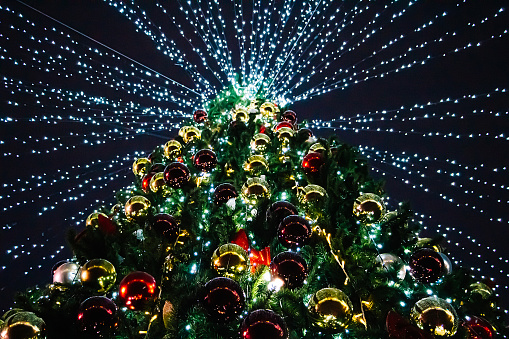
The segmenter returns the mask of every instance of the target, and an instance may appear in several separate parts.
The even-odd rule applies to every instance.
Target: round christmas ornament
[[[190,172],[186,165],[179,162],[173,162],[166,167],[164,171],[164,179],[166,183],[169,187],[176,188],[180,188],[184,186],[190,179]]]
[[[295,112],[291,110],[287,110],[281,114],[281,121],[286,121],[292,124],[293,125],[295,125],[297,121],[297,116]]]
[[[261,133],[257,133],[253,138],[250,145],[252,150],[256,152],[264,152],[268,149],[267,148],[270,143],[270,137],[265,134]]]
[[[244,198],[254,203],[259,199],[268,198],[270,197],[270,192],[268,184],[265,180],[260,177],[256,177],[252,178],[248,178],[242,189],[242,194]]]
[[[471,291],[470,292],[471,294],[475,294],[480,295],[482,299],[486,299],[490,298],[493,294],[493,290],[487,285],[481,282],[477,282],[477,283],[472,284],[469,286]]]
[[[249,115],[248,111],[244,108],[237,108],[232,114],[232,120],[235,121],[240,121],[244,123],[247,123],[249,120]]]
[[[148,173],[142,177],[141,185],[144,193],[149,193],[150,191],[150,182],[152,178],[155,173]]]
[[[398,279],[402,280],[405,278],[407,269],[403,261],[397,256],[393,254],[389,253],[383,253],[376,256],[376,261],[384,270],[389,271],[394,271]]]
[[[195,111],[193,115],[193,120],[197,123],[202,123],[206,121],[208,116],[207,112],[204,110],[199,109]]]
[[[386,211],[385,205],[380,197],[372,193],[365,193],[358,197],[355,201],[353,207],[353,213],[356,218],[363,223],[368,224],[372,224],[377,222],[385,215]]]
[[[441,254],[430,249],[420,249],[412,254],[409,261],[410,271],[411,275],[417,280],[422,283],[433,283],[439,280],[443,275],[445,271],[444,264]]]
[[[309,149],[308,152],[309,153],[315,152],[319,153],[323,155],[325,155],[327,151],[325,147],[322,143],[317,142],[317,143],[312,144]]]
[[[100,212],[94,212],[89,215],[86,220],[86,227],[95,228],[99,228],[99,215],[101,215],[106,218],[108,218],[109,217],[105,214]]]
[[[172,216],[168,214],[157,214],[154,218],[152,222],[152,227],[159,235],[164,237],[170,244],[174,244],[178,237],[179,233],[179,225],[176,219]]]
[[[458,317],[454,308],[446,301],[435,296],[436,297],[429,297],[419,300],[412,309],[411,314],[412,319],[418,327],[430,333],[436,337],[448,337],[452,336],[456,333],[458,326]]]
[[[151,163],[149,159],[145,158],[140,158],[136,160],[135,160],[133,164],[133,173],[137,176],[142,176],[146,174]]]
[[[274,203],[267,209],[266,214],[266,220],[269,226],[274,227],[274,228],[278,227],[282,220],[286,217],[292,215],[297,215],[298,213],[297,208],[292,204],[286,201],[279,201]]]
[[[146,198],[142,196],[133,196],[126,202],[125,209],[125,213],[126,217],[130,220],[134,220],[139,218],[143,218],[147,216],[150,210],[151,205],[150,201]]]
[[[224,183],[217,186],[214,191],[214,203],[217,205],[221,205],[227,202],[231,199],[238,197],[238,194],[234,186],[228,183]]]
[[[85,263],[82,267],[80,273],[80,277],[82,285],[100,294],[104,294],[112,288],[115,283],[116,279],[116,271],[114,266],[108,261],[104,259],[92,259]]]
[[[164,156],[169,159],[174,159],[180,156],[181,154],[182,147],[181,143],[176,140],[169,140],[164,146]]]
[[[158,291],[154,277],[145,272],[135,271],[124,277],[120,283],[119,288],[119,298],[124,306],[132,310],[144,310],[150,303],[156,299]]]
[[[314,201],[318,201],[327,198],[327,193],[325,189],[318,185],[311,184],[306,186],[301,190],[299,192],[299,201],[304,204],[313,203]]]
[[[166,184],[164,178],[164,173],[162,172],[158,172],[153,175],[150,180],[149,187],[151,191],[155,193],[159,192],[163,192],[166,191]]]
[[[117,318],[116,316],[117,308],[115,304],[111,299],[101,296],[94,296],[83,301],[79,306],[76,325],[81,332],[87,335],[100,338],[110,338],[117,326]]]
[[[239,284],[230,278],[222,277],[217,277],[207,282],[204,287],[201,302],[211,318],[218,323],[225,323],[237,317],[242,311],[245,305],[245,299],[244,294]]]
[[[236,278],[246,272],[248,265],[248,259],[249,259],[247,251],[239,245],[230,243],[219,246],[214,252],[212,258],[212,266],[218,274],[231,278]]]
[[[273,115],[279,112],[279,108],[273,103],[269,102],[264,102],[260,107],[260,113],[266,118],[270,118],[275,116]]]
[[[210,172],[216,167],[217,163],[217,156],[212,150],[204,149],[199,151],[193,156],[193,164],[199,171],[206,172]]]
[[[295,131],[291,128],[286,127],[282,127],[275,131],[278,139],[284,141],[282,140],[287,140],[291,138],[295,135]]]
[[[79,265],[73,262],[69,261],[64,261],[54,266],[52,271],[53,281],[54,284],[66,285],[66,286],[75,284],[80,281],[77,277],[80,269]]]
[[[279,241],[284,247],[289,248],[293,248],[300,247],[308,243],[311,236],[311,227],[306,219],[300,216],[296,215],[291,215],[284,218],[280,223],[277,232]]]
[[[260,309],[252,312],[245,318],[240,328],[240,335],[242,339],[288,339],[289,335],[287,326],[283,318],[271,310],[265,309]]]
[[[274,127],[274,132],[277,132],[279,129],[284,128],[288,128],[293,130],[293,126],[290,122],[284,121],[280,122]]]
[[[317,174],[325,163],[323,156],[320,153],[316,152],[311,152],[304,156],[302,163],[302,167],[304,172],[308,175],[313,174]]]
[[[430,238],[418,238],[418,239],[415,245],[416,248],[428,248],[433,250],[437,252],[442,252],[443,250],[442,245],[438,244],[436,239]]]
[[[353,316],[353,306],[350,300],[346,294],[340,290],[335,288],[323,288],[315,293],[309,302],[308,309],[310,318],[314,325],[333,333],[338,333],[347,327]]]
[[[41,339],[46,338],[44,334],[46,326],[44,320],[39,317],[34,313],[25,311],[19,311],[8,317],[5,321],[1,329],[1,333],[0,334],[2,339]]]
[[[261,155],[251,155],[245,163],[244,166],[245,171],[247,171],[251,173],[260,173],[268,171],[269,166],[268,163],[265,158]]]
[[[283,252],[274,257],[270,265],[271,274],[273,278],[279,278],[284,281],[284,286],[290,289],[293,289],[302,287],[307,276],[307,265],[304,259],[299,254],[292,252]]]
[[[183,126],[179,131],[179,136],[182,137],[185,143],[188,143],[196,139],[200,139],[201,137],[201,132],[197,127],[193,126]]]
[[[495,338],[495,331],[491,324],[485,319],[480,317],[473,316],[468,318],[461,324],[467,330],[468,334],[466,339],[490,339]]]
[[[102,232],[106,234],[111,234],[115,233],[116,229],[116,225],[106,214],[99,212],[94,212],[89,215],[86,220],[86,227],[93,229],[98,229]]]

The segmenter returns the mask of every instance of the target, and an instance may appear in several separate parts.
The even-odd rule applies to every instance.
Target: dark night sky
[[[387,25],[388,29],[380,36],[381,40],[409,31],[416,21],[448,10],[450,18],[429,31],[430,35],[455,31],[458,35],[450,47],[458,47],[470,42],[484,41],[481,46],[431,59],[424,65],[364,82],[292,105],[301,120],[321,119],[326,121],[341,116],[349,117],[367,112],[436,101],[446,97],[454,98],[476,93],[485,93],[508,85],[509,73],[508,54],[509,38],[489,39],[491,32],[503,32],[509,21],[505,12],[505,20],[495,20],[474,30],[467,30],[465,24],[471,18],[481,19],[503,6],[502,2],[482,2],[458,11],[451,2],[429,1],[408,12],[408,17],[401,26]],[[409,175],[388,164],[373,163],[374,167],[388,174],[386,187],[390,197],[397,201],[409,201],[417,212],[433,216],[428,225],[432,228],[437,224],[456,228],[478,240],[484,246],[478,247],[454,232],[449,233],[453,243],[459,242],[468,249],[464,252],[453,246],[450,251],[463,259],[466,264],[486,268],[485,259],[497,267],[489,271],[500,285],[507,286],[509,265],[501,263],[498,257],[509,258],[509,252],[506,246],[509,195],[506,190],[480,185],[475,191],[485,197],[480,199],[450,186],[450,180],[437,175],[431,165],[425,180]],[[112,8],[100,1],[26,1],[32,6],[119,52],[172,78],[191,85],[189,77],[154,48],[152,41],[136,31],[131,23]],[[475,171],[475,177],[502,185],[507,185],[507,171],[494,172],[490,169],[507,167],[508,141],[485,137],[465,139],[423,137],[416,134],[405,136],[399,133],[345,130],[336,132],[343,141],[356,145],[368,145],[395,153],[407,152],[442,159],[434,165],[446,167],[445,159],[456,159],[459,163],[485,166]],[[75,150],[50,153],[50,155],[25,155],[15,159],[2,160],[2,176],[6,184],[20,177],[28,178],[35,174],[55,172],[59,168],[67,168],[77,163],[83,164],[98,158],[106,160],[113,158],[116,154],[136,151],[147,152],[177,133],[173,131],[148,135],[126,141],[121,140],[95,147],[79,147]],[[111,192],[131,183],[130,167],[118,173],[128,177],[114,181],[106,190],[89,192],[87,197],[42,217],[36,215],[39,204],[12,209],[0,215],[1,225],[15,225],[10,229],[1,231],[2,251],[22,242],[26,236],[38,237],[47,227],[46,242],[63,244],[69,223],[62,222],[63,217],[75,214],[98,199],[111,203],[114,199]],[[507,133],[509,126],[507,116],[500,118],[481,114],[467,119],[452,118],[394,122],[384,121],[369,126],[405,131],[412,129],[420,131],[464,134],[489,132],[493,134]],[[13,288],[18,289],[38,283],[44,284],[50,281],[50,261],[43,262],[44,268],[36,269],[24,278],[23,271],[41,256],[47,255],[47,248],[34,249],[32,255],[13,261],[9,257],[1,263],[8,268],[0,270],[1,292],[10,299]],[[16,78],[37,81],[41,79],[56,86],[117,98],[120,94],[92,87],[79,81],[64,81],[50,74],[46,77],[28,68],[8,69],[0,64],[0,73]],[[507,94],[473,100],[464,100],[459,104],[439,105],[426,108],[426,112],[470,112],[474,109],[508,112],[509,102]],[[15,127],[0,123],[0,133],[5,136],[2,140],[40,133],[39,127]],[[1,5],[11,5],[33,20],[52,26],[51,20],[15,1],[6,1]],[[440,198],[441,193],[461,201],[469,202],[486,210],[484,214],[451,204]],[[11,106],[6,105],[7,91],[1,90],[1,117],[11,113]],[[414,189],[401,181],[423,182],[430,188],[430,192]],[[74,34],[79,44],[100,48],[96,43],[84,37]],[[405,44],[390,51],[386,56],[398,56]],[[415,40],[409,39],[410,46],[420,42],[427,36],[416,35]],[[505,222],[490,222],[489,215],[504,218]],[[58,188],[58,183],[52,189],[36,193],[51,195]],[[71,255],[65,250],[54,262],[67,258]],[[48,127],[43,133],[59,132],[59,127]],[[150,106],[155,103],[143,98],[139,104]],[[8,23],[2,21],[0,32],[7,32]],[[320,135],[328,135],[332,130],[314,130]],[[1,154],[5,154],[10,146],[0,144]],[[1,307],[8,307],[11,303],[3,297]],[[507,289],[500,288],[498,292],[504,294],[507,301]],[[487,250],[485,246],[498,249],[496,253]],[[506,203],[493,204],[492,198]],[[37,108],[32,108],[29,113],[38,114]],[[430,47],[430,51],[437,54],[439,50]],[[4,188],[0,195],[8,195]],[[64,125],[69,130],[76,127]],[[481,261],[476,257],[482,255]]]

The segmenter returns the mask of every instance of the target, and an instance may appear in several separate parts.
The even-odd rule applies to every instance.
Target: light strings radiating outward
[[[50,249],[49,241],[62,241],[63,230],[70,224],[80,226],[88,214],[101,204],[112,204],[111,191],[123,187],[132,161],[175,135],[174,130],[197,108],[201,108],[229,85],[250,98],[259,92],[283,106],[317,97],[345,92],[371,83],[396,80],[403,74],[426,74],[426,70],[442,61],[473,53],[508,37],[507,11],[492,4],[478,11],[473,1],[450,2],[435,8],[426,1],[366,1],[348,2],[328,0],[246,1],[212,0],[186,1],[156,1],[141,5],[136,1],[105,0],[101,5],[139,33],[135,38],[150,43],[163,60],[183,74],[161,72],[161,61],[139,60],[130,56],[128,49],[120,51],[74,27],[72,22],[54,18],[38,8],[20,1],[0,6],[0,77],[2,101],[0,156],[8,164],[0,193],[0,214],[5,222],[1,231],[12,241],[0,266],[7,275],[22,258],[28,259],[33,247],[49,262],[36,267],[45,268],[56,258],[66,255],[59,244]],[[437,153],[436,149],[401,150],[408,140],[419,143],[440,141],[482,143],[494,148],[503,147],[509,139],[504,124],[508,115],[507,90],[502,83],[465,89],[460,93],[452,88],[441,88],[439,97],[431,93],[424,102],[419,96],[412,96],[385,109],[381,103],[373,110],[360,110],[352,114],[338,107],[325,118],[314,112],[298,112],[300,117],[310,117],[309,128],[337,131],[341,134],[353,136],[361,151],[372,163],[374,172],[402,183],[416,191],[436,196],[455,208],[479,214],[490,224],[507,224],[507,167]],[[460,228],[436,224],[437,232],[449,235],[448,242],[457,234],[474,243],[480,243]],[[19,210],[33,211],[26,221],[16,219]],[[34,224],[29,237],[16,230]],[[402,141],[397,145],[379,145],[394,137]],[[419,222],[431,229],[430,216]],[[507,260],[499,256],[499,265],[507,267]],[[490,271],[506,272],[506,268],[494,268]],[[490,120],[489,128],[478,122]],[[371,92],[363,97],[369,102]]]

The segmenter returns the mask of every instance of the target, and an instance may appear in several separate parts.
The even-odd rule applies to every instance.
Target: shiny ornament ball
[[[207,112],[204,110],[198,109],[200,110],[196,110],[193,115],[193,120],[197,123],[202,123],[206,121],[208,116]]]
[[[205,149],[199,151],[194,155],[193,160],[193,164],[199,171],[206,172],[210,172],[216,167],[217,163],[217,157],[215,153],[211,150]]]
[[[259,108],[261,114],[265,117],[268,118],[273,118],[275,114],[279,112],[279,109],[276,104],[275,104],[271,102],[266,102],[262,104],[261,103],[260,110]]]
[[[281,127],[275,131],[275,133],[280,141],[287,141],[292,138],[295,134],[295,132],[292,128],[286,127]]]
[[[295,112],[291,110],[287,110],[281,114],[281,119],[282,121],[286,121],[294,125],[297,123],[297,116]]]
[[[472,284],[468,287],[470,287],[470,293],[473,295],[479,295],[482,299],[486,299],[490,298],[493,294],[493,292],[492,288],[487,285],[486,284],[481,282],[477,282],[477,283]]]
[[[376,261],[380,266],[383,269],[387,271],[394,271],[398,279],[403,280],[406,275],[407,268],[402,260],[397,256],[393,254],[389,253],[383,253],[376,256]]]
[[[259,133],[255,135],[251,141],[250,146],[253,151],[258,152],[264,152],[268,149],[267,148],[270,143],[270,137],[265,134],[261,133]]]
[[[212,266],[218,274],[231,278],[236,278],[246,272],[248,265],[248,259],[249,259],[247,251],[240,246],[232,243],[228,243],[220,246],[214,252],[212,258]]]
[[[286,201],[277,201],[268,208],[266,212],[266,221],[268,225],[274,228],[278,227],[282,220],[286,217],[292,215],[297,215],[298,213],[297,208],[292,204]]]
[[[145,175],[148,171],[148,167],[152,164],[148,158],[140,158],[136,160],[135,160],[133,164],[133,169],[132,167],[133,173],[137,176],[141,176]]]
[[[467,335],[466,339],[490,339],[495,338],[495,331],[491,324],[488,321],[481,317],[472,316],[467,318],[461,325],[467,330]]]
[[[386,211],[385,205],[380,197],[372,193],[365,193],[358,197],[355,201],[353,207],[353,213],[356,218],[361,222],[367,224],[372,224],[378,222],[385,215]]]
[[[248,158],[244,165],[244,169],[252,174],[259,173],[263,173],[268,171],[269,167],[269,165],[267,161],[263,155],[262,155],[256,154],[258,155],[253,155]]]
[[[194,140],[200,139],[201,137],[201,132],[197,127],[191,126],[185,126],[180,129],[178,134],[183,139],[185,143],[188,143]]]
[[[308,221],[304,218],[300,216],[296,215],[291,215],[284,218],[280,223],[277,232],[279,241],[284,247],[289,248],[293,248],[300,247],[308,243],[311,237],[311,227]]]
[[[162,172],[158,172],[153,175],[150,180],[149,185],[150,191],[154,193],[161,192],[165,192],[166,190],[166,184],[164,178],[164,173]]]
[[[190,172],[186,165],[178,162],[173,162],[166,167],[164,171],[164,179],[166,183],[169,187],[176,188],[180,188],[184,186],[190,179]]]
[[[310,174],[314,174],[318,173],[324,164],[325,162],[323,157],[320,153],[316,152],[312,152],[305,155],[302,162],[302,167],[305,173],[309,175]]]
[[[323,155],[326,154],[327,150],[323,144],[319,142],[318,142],[311,145],[308,151],[308,153],[317,152]]]
[[[110,338],[117,326],[117,308],[115,304],[111,299],[101,296],[95,296],[87,299],[82,302],[79,307],[78,312],[76,325],[81,332],[92,337],[103,338]]]
[[[180,156],[181,154],[182,147],[181,143],[176,140],[169,140],[164,146],[164,156],[169,159],[174,159]]]
[[[244,108],[239,108],[235,110],[234,109],[232,116],[232,120],[235,121],[239,121],[245,123],[247,123],[249,120],[249,115],[248,111]]]
[[[238,194],[234,186],[228,183],[224,183],[217,186],[214,191],[214,203],[217,205],[221,205],[227,202],[231,199],[238,197]]]
[[[229,278],[223,277],[217,277],[207,282],[204,287],[201,299],[201,303],[213,320],[219,323],[224,323],[234,319],[240,314],[245,306],[245,299],[244,294],[239,284],[235,281]]]
[[[272,277],[281,279],[284,283],[284,286],[290,289],[293,289],[302,287],[307,276],[307,265],[304,259],[299,254],[292,252],[282,252],[274,257],[270,265],[270,269]]]
[[[440,253],[441,258],[442,257],[444,264],[444,274],[446,275],[451,273],[452,271],[452,263],[450,259],[443,253]]]
[[[314,325],[332,333],[337,333],[348,327],[353,315],[353,306],[347,295],[341,290],[334,288],[323,288],[315,293],[310,300],[308,306],[309,317]]]
[[[124,306],[132,310],[143,310],[152,302],[156,299],[158,291],[154,277],[145,272],[135,271],[124,277],[120,283],[119,288],[119,298]]]
[[[252,203],[256,203],[259,199],[270,198],[270,192],[268,184],[263,178],[259,177],[252,177],[254,178],[249,178],[243,186],[242,190],[242,194],[245,199]]]
[[[126,217],[130,220],[134,220],[145,217],[149,214],[151,205],[150,201],[146,198],[142,196],[133,196],[126,202],[125,209],[125,213]]]
[[[252,312],[245,318],[240,328],[240,335],[242,339],[289,339],[289,334],[287,326],[283,318],[271,310],[265,309],[260,309]]]
[[[150,184],[151,180],[155,173],[148,173],[142,177],[141,183],[142,189],[144,193],[148,193],[151,191],[150,188]]]
[[[454,308],[446,301],[435,296],[433,297],[429,297],[419,300],[414,306],[411,311],[411,318],[418,327],[430,333],[436,337],[448,337],[452,336],[457,332],[458,326],[458,317]]]
[[[439,280],[443,275],[445,271],[444,264],[441,254],[430,249],[420,249],[412,254],[409,261],[410,272],[413,277],[417,280],[422,283],[433,283]]]
[[[152,227],[158,234],[166,239],[169,243],[173,244],[177,239],[179,235],[179,225],[176,219],[172,216],[168,214],[157,214],[153,219],[152,223]]]
[[[98,229],[96,228],[99,228],[99,217],[100,215],[106,218],[108,218],[109,217],[105,214],[100,212],[94,212],[89,215],[86,220],[86,227]]]
[[[274,128],[274,130],[275,132],[285,127],[286,128],[293,129],[293,125],[289,122],[285,121],[281,121],[283,122],[279,122]]]
[[[301,190],[300,190],[298,194],[299,196],[299,200],[301,203],[311,205],[316,202],[327,198],[327,194],[326,190],[322,187],[318,185],[312,184],[306,186]]]
[[[1,329],[0,337],[3,339],[41,339],[45,338],[44,332],[45,332],[46,325],[43,319],[42,319],[32,312],[23,311],[19,311],[8,317],[5,321]]]
[[[116,279],[116,271],[114,266],[108,261],[104,259],[92,259],[84,264],[81,269],[80,273],[80,277],[82,285],[92,290],[97,293],[101,294],[105,293],[111,289],[115,283]]]
[[[79,265],[73,262],[68,261],[62,263],[53,269],[53,283],[56,284],[66,285],[66,286],[75,284],[75,283],[79,282],[78,274],[80,269]]]

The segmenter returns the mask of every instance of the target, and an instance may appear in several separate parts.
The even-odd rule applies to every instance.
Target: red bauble
[[[288,110],[281,114],[281,120],[290,122],[293,125],[295,125],[297,121],[297,116],[295,112],[291,110]]]
[[[288,202],[284,201],[279,201],[274,203],[267,209],[266,216],[266,220],[270,227],[278,227],[282,220],[286,217],[290,215],[297,215],[298,212],[296,207],[292,204]]]
[[[287,248],[293,248],[300,247],[306,244],[309,240],[311,236],[311,227],[306,219],[300,216],[296,215],[291,215],[286,217],[280,222],[277,233],[278,233],[278,238],[281,244]]]
[[[238,194],[234,186],[228,183],[224,183],[217,186],[214,192],[214,203],[217,205],[221,205],[225,203],[232,198],[234,198],[238,197]]]
[[[483,318],[474,316],[473,315],[470,319],[465,321],[462,325],[467,329],[468,333],[467,339],[490,339],[495,337],[495,332],[493,328],[490,323]]]
[[[244,320],[240,329],[240,335],[242,339],[287,339],[289,335],[287,326],[283,318],[271,310],[265,309],[252,311]]]
[[[279,123],[275,126],[274,131],[277,131],[282,128],[285,127],[292,129],[293,129],[293,125],[289,122],[285,121]]]
[[[217,322],[222,323],[227,322],[237,317],[242,311],[245,306],[245,298],[242,289],[238,283],[230,278],[222,277],[218,277],[211,280],[205,284],[201,300],[202,304],[207,311],[210,317]]]
[[[153,176],[156,173],[152,172],[150,172],[143,176],[142,181],[141,183],[143,192],[147,193],[150,192],[150,181]]]
[[[444,266],[444,262],[442,257],[439,253],[435,251],[430,249],[425,248],[419,250],[415,252],[411,255],[409,265],[411,274],[414,278],[420,282],[425,283],[433,283],[439,280],[443,275],[445,271]]]
[[[432,335],[424,331],[409,323],[409,321],[397,313],[393,311],[389,311],[386,318],[386,325],[390,338],[397,339],[433,339]]]
[[[195,167],[199,170],[203,172],[210,172],[215,167],[217,163],[217,159],[216,155],[213,151],[206,149],[204,149],[199,151],[194,155],[193,159],[193,163]]]
[[[206,120],[208,116],[207,112],[203,110],[199,109],[200,110],[196,110],[193,115],[193,120],[198,123],[202,123],[202,122],[206,121]]]
[[[168,242],[173,243],[177,240],[179,233],[179,225],[175,218],[168,214],[159,214],[154,217],[152,222],[152,226],[155,231],[160,235],[164,237]]]
[[[88,336],[100,338],[109,338],[113,333],[117,325],[117,316],[116,318],[117,307],[113,301],[103,296],[94,296],[83,301],[79,307],[77,319],[77,326],[79,330]]]
[[[270,265],[271,274],[273,278],[279,278],[284,281],[284,286],[290,289],[298,288],[302,287],[307,276],[307,265],[304,259],[296,253],[290,252],[283,252],[274,257]]]
[[[261,133],[265,134],[266,132],[266,127],[263,125],[262,124],[259,130],[259,133]]]
[[[321,168],[324,164],[324,160],[322,155],[320,153],[316,152],[311,152],[304,156],[302,163],[302,167],[305,173],[309,175],[310,174],[315,174],[319,172]]]
[[[98,218],[98,229],[104,233],[107,234],[114,234],[116,231],[116,224],[109,218],[99,213]]]
[[[165,183],[169,186],[173,188],[180,188],[184,186],[190,179],[190,172],[186,165],[178,162],[174,162],[165,167],[164,173],[164,177]]]
[[[126,307],[133,310],[144,310],[157,296],[158,291],[154,277],[147,273],[139,271],[135,271],[124,277],[120,283],[119,290],[119,298]]]

